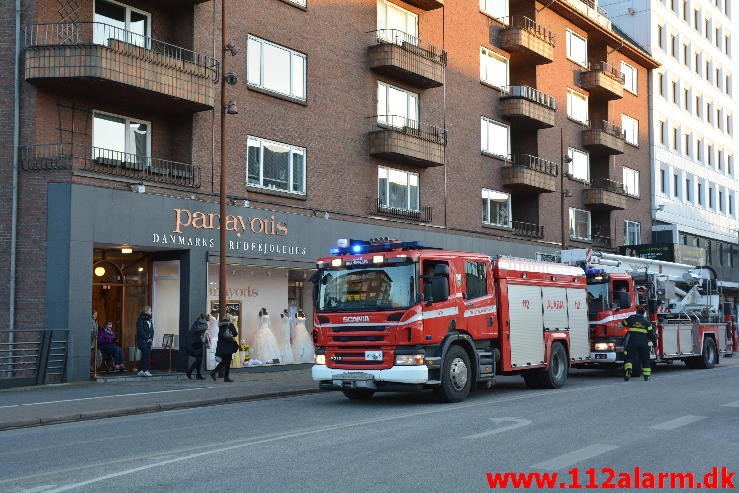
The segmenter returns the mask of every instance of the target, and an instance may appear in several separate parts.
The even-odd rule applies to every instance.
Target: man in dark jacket
[[[192,380],[192,373],[195,369],[197,379],[200,380],[206,379],[201,373],[204,345],[203,340],[204,334],[208,327],[208,315],[202,312],[199,317],[191,327],[187,335],[186,348],[188,355],[193,357],[194,361],[189,367],[186,373],[187,378]]]
[[[232,355],[239,349],[237,328],[233,325],[231,315],[227,313],[219,324],[219,329],[218,340],[215,355],[222,359],[210,374],[211,377],[215,382],[218,371],[223,367],[224,373],[224,382],[234,382],[229,377]]]
[[[149,371],[149,357],[154,334],[152,319],[152,307],[146,304],[136,323],[136,344],[141,353],[141,359],[137,376],[151,377],[152,375]]]
[[[651,374],[650,351],[650,347],[656,346],[657,342],[656,335],[651,323],[645,316],[646,310],[643,306],[638,306],[636,314],[628,317],[622,324],[628,329],[624,345],[626,358],[624,380],[628,381],[631,376],[633,368],[633,363],[637,362],[641,364],[643,379],[649,381]]]

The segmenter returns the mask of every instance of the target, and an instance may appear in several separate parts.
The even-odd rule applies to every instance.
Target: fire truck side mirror
[[[432,294],[434,302],[446,301],[449,297],[449,267],[445,264],[437,264],[434,268],[434,275],[432,281]]]

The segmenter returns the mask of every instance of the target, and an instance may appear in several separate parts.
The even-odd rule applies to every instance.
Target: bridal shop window
[[[154,330],[153,348],[161,348],[164,334],[175,334],[173,345],[173,349],[179,349],[179,318],[180,296],[180,278],[179,261],[160,261],[153,263],[154,282],[152,296],[153,300],[152,305],[153,312],[152,314]]]
[[[238,304],[237,324],[241,350],[234,355],[233,366],[245,366],[308,363],[313,361],[313,347],[310,333],[312,317],[311,286],[307,280],[313,272],[308,269],[292,269],[239,265],[228,265],[227,270],[227,302],[229,306]],[[206,308],[210,309],[218,303],[218,264],[208,264],[208,297]]]

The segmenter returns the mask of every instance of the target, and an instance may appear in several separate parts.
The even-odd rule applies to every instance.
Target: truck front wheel
[[[465,399],[468,395],[470,391],[472,380],[472,376],[469,358],[468,354],[459,346],[455,345],[450,347],[444,359],[441,375],[441,384],[433,389],[438,399],[443,402],[459,402]]]

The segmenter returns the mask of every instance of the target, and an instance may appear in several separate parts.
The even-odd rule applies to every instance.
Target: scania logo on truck
[[[369,322],[370,318],[369,316],[355,316],[351,317],[344,317],[343,320],[344,323],[361,322]]]

